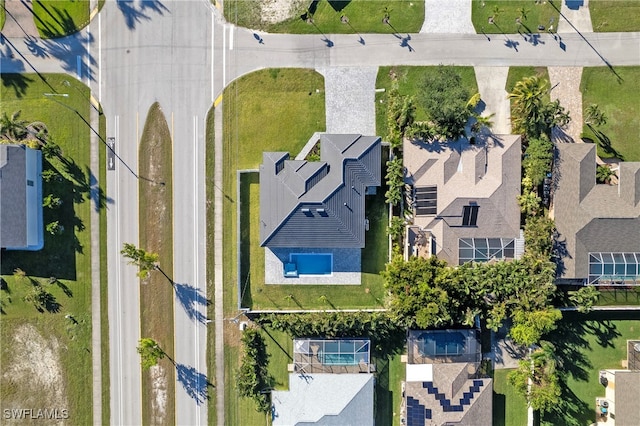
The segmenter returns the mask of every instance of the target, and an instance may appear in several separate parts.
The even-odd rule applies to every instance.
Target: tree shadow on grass
[[[197,405],[200,405],[209,399],[208,388],[211,384],[208,380],[206,375],[198,371],[193,367],[178,363],[176,366],[176,370],[178,382],[181,384],[189,396],[196,401]]]
[[[208,307],[212,302],[203,295],[200,289],[197,288],[188,284],[183,284],[172,282],[177,299],[184,309],[190,319],[201,323],[205,323],[207,319],[205,314],[199,310],[199,307]]]
[[[2,83],[3,87],[8,88],[12,88],[17,98],[22,98],[26,93],[28,87],[34,80],[27,77],[26,74],[2,74]],[[5,64],[5,55],[3,54],[0,58],[0,69],[6,69]],[[11,61],[15,61],[12,58]]]

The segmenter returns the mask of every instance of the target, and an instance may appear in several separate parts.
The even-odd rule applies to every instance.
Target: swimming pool
[[[296,265],[296,268],[298,275],[331,275],[333,270],[333,257],[332,253],[290,253],[290,262]]]
[[[422,355],[429,356],[452,356],[464,354],[466,349],[465,336],[459,332],[442,332],[440,333],[434,332],[424,333],[418,337],[418,347]]]

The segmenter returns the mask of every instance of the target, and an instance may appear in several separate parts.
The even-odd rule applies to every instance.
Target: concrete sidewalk
[[[34,16],[32,12],[31,0],[5,0],[6,19],[2,33],[5,37],[24,37],[26,38],[39,37],[39,34],[34,22]]]

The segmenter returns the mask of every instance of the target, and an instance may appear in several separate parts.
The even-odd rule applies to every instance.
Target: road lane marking
[[[222,87],[224,88],[226,85],[226,34],[227,24],[225,24],[223,28],[223,47],[222,51],[223,57],[222,56],[223,62],[223,67],[222,65],[223,71],[223,76]]]
[[[215,100],[213,104],[215,109],[222,101],[223,100],[223,96],[221,93]]]
[[[119,392],[118,396],[119,402],[119,424],[122,424],[124,420],[123,385],[123,368],[122,355],[123,351],[122,344],[124,337],[122,330],[122,318],[118,313],[122,313],[121,304],[121,267],[120,260],[117,254],[116,254],[116,275],[115,279],[116,291],[116,303],[117,307],[116,314],[116,319],[118,334],[117,346],[118,350],[117,354],[119,378]],[[117,253],[120,242],[120,211],[119,204],[117,204],[116,217],[116,253]],[[119,168],[116,168],[116,193],[120,196],[120,177]],[[114,133],[119,139],[119,116],[116,115],[114,119]]]
[[[198,212],[198,184],[197,180],[198,174],[197,166],[198,131],[198,116],[194,116],[193,124],[194,126],[194,135],[193,139],[194,145],[193,151],[194,191],[194,227],[193,231],[194,253],[194,260],[193,264],[194,280],[192,284],[194,288],[194,300],[197,300],[198,284],[197,274],[198,268]],[[197,371],[200,371],[199,364],[199,353],[198,330],[199,317],[196,314],[193,326],[195,334],[194,338],[195,348],[195,367]],[[200,411],[199,407],[196,411],[196,416],[197,424],[200,425]],[[197,389],[201,389],[200,377],[198,374],[198,380]]]
[[[215,46],[215,35],[214,14],[212,10],[211,15],[211,27],[210,25],[211,33],[211,102],[213,102],[215,96],[214,85],[214,66],[215,62],[214,58]]]
[[[102,97],[101,72],[101,18],[102,14],[98,14],[98,99],[101,103]]]
[[[234,28],[235,27],[231,26],[229,28],[229,40],[230,38],[229,45],[229,49],[230,51],[233,50],[234,34]]]

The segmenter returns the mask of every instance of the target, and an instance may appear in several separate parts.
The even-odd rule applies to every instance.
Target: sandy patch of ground
[[[278,23],[286,20],[299,12],[303,13],[306,2],[303,0],[260,0],[261,17],[263,21],[270,23]]]
[[[167,391],[167,378],[165,373],[165,369],[158,365],[155,365],[150,368],[151,379],[153,384],[152,389],[152,408],[153,416],[151,420],[151,424],[165,424],[166,422],[165,415],[166,417]]]
[[[12,355],[5,369],[2,379],[7,386],[15,389],[11,396],[5,398],[2,402],[2,409],[9,409],[58,410],[62,417],[62,410],[69,410],[65,394],[65,385],[63,377],[60,356],[60,346],[55,338],[46,338],[40,334],[36,328],[28,324],[24,324],[16,328],[11,344]],[[45,424],[65,424],[64,419],[47,419]],[[14,424],[20,423],[11,421]]]

